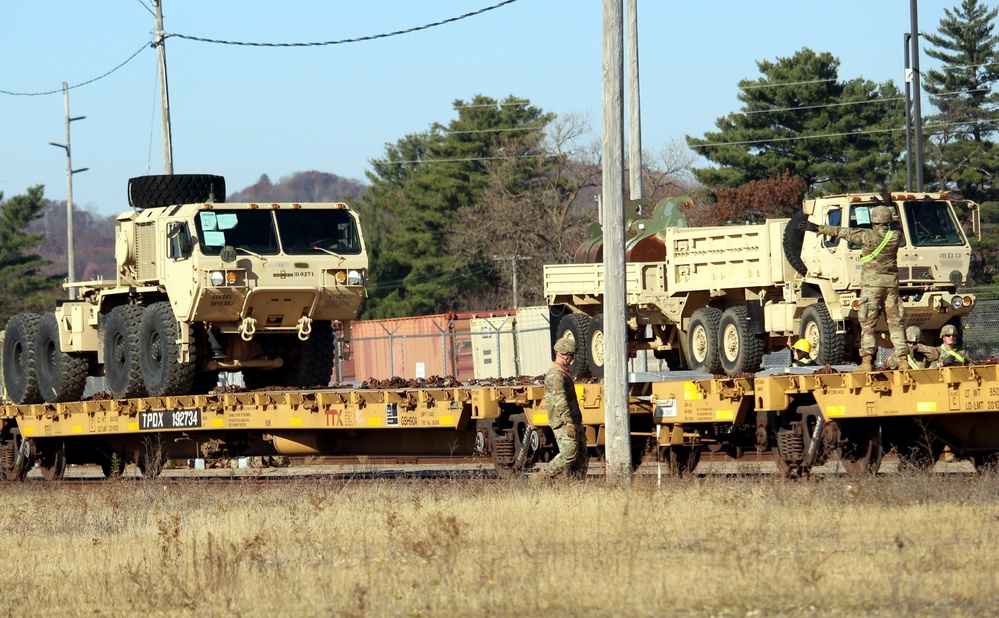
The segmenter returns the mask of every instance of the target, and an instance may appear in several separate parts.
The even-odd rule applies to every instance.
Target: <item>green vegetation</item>
[[[54,306],[59,284],[65,275],[46,275],[46,267],[52,263],[38,256],[37,250],[46,240],[45,234],[31,234],[26,231],[29,224],[40,216],[47,203],[43,188],[39,185],[28,189],[25,195],[15,196],[5,201],[0,192],[0,299],[0,321],[5,322],[11,315],[26,311],[40,311]]]

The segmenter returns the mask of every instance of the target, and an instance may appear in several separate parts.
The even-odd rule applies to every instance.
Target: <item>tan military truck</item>
[[[67,283],[65,287],[78,289],[78,300],[64,302],[46,315],[17,314],[8,321],[3,342],[3,375],[9,398],[16,403],[76,401],[81,397],[87,376],[103,376],[113,397],[168,396],[204,392],[215,385],[220,371],[242,371],[248,388],[267,385],[301,387],[329,384],[334,366],[337,328],[342,325],[343,343],[349,347],[350,321],[357,317],[364,297],[368,262],[357,215],[344,203],[226,203],[224,178],[212,175],[140,176],[129,181],[129,202],[133,209],[116,218],[116,279]]]
[[[762,224],[713,227],[683,227],[676,208],[670,208],[668,225],[657,218],[628,221],[633,235],[627,242],[626,288],[630,354],[649,349],[675,369],[685,368],[732,376],[758,370],[763,354],[783,348],[800,336],[810,340],[813,358],[820,364],[849,363],[859,345],[860,247],[846,241],[800,231],[798,223],[804,219],[822,224],[869,228],[872,208],[880,203],[877,193],[836,195],[806,200],[792,218],[768,220]],[[907,325],[918,325],[930,342],[945,323],[956,323],[974,307],[975,296],[959,291],[968,273],[971,250],[954,206],[960,206],[975,234],[979,233],[979,210],[974,202],[954,202],[942,193],[892,194],[893,225],[905,238],[898,254],[900,290]],[[558,337],[569,336],[578,342],[573,368],[578,375],[603,375],[603,266],[591,240],[582,263],[544,266],[544,289]],[[883,316],[877,327],[879,345],[890,346]]]

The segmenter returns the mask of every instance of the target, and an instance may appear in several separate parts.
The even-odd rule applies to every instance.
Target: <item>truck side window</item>
[[[189,227],[185,222],[169,224],[167,232],[168,246],[168,258],[176,260],[182,260],[190,257],[192,249],[192,240]]]
[[[842,211],[838,208],[827,211],[827,224],[831,226],[840,226],[842,219]],[[824,236],[823,245],[825,247],[832,247],[838,244],[840,238],[834,237],[828,237]]]

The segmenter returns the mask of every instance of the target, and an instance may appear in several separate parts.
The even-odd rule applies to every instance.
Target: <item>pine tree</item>
[[[843,83],[838,76],[839,60],[827,52],[818,54],[804,47],[792,57],[757,62],[762,78],[740,81],[742,109],[716,121],[719,131],[705,134],[703,139],[687,136],[690,147],[719,166],[693,170],[699,181],[711,187],[738,187],[748,182],[774,177],[786,172],[805,181],[809,189],[830,192],[872,189],[884,184],[897,170],[901,149],[903,108],[899,91],[892,81],[880,84],[859,78]]]
[[[30,234],[25,231],[30,223],[41,216],[47,202],[43,194],[43,187],[39,185],[28,189],[25,195],[15,196],[4,202],[0,192],[0,317],[4,322],[18,312],[38,312],[50,309],[55,303],[60,282],[66,275],[47,276],[44,268],[52,263],[38,256],[35,251],[45,240],[44,234]]]
[[[927,118],[926,134],[933,142],[929,149],[930,170],[939,189],[960,189],[967,197],[978,200],[995,199],[992,179],[999,170],[994,139],[999,112],[999,96],[994,89],[999,77],[999,58],[996,51],[999,35],[993,34],[994,20],[999,13],[999,9],[989,9],[977,0],[965,0],[953,10],[945,9],[945,17],[939,21],[938,34],[921,34],[929,45],[924,53],[944,64],[942,68],[924,72],[922,84],[939,113]]]

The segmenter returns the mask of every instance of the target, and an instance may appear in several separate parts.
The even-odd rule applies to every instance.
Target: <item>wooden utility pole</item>
[[[161,95],[163,144],[164,154],[164,174],[173,175],[171,124],[170,118],[169,99],[165,47],[162,7],[162,0],[153,0],[155,12],[156,26],[155,36],[158,53],[158,69]]]
[[[602,192],[604,258],[604,299],[603,304],[605,356],[605,376],[606,476],[609,484],[627,484],[631,478],[631,459],[627,372],[627,341],[625,289],[623,153],[624,149],[623,120],[623,15],[622,0],[603,0],[603,56],[602,65],[603,87]]]
[[[50,142],[50,145],[62,148],[66,151],[67,167],[67,264],[67,277],[70,282],[75,282],[74,248],[73,213],[73,174],[85,171],[90,168],[72,169],[72,162],[70,140],[71,132],[70,127],[71,121],[82,120],[86,116],[70,117],[70,113],[67,82],[63,82],[66,133],[65,144]],[[75,300],[77,296],[77,288],[69,288],[69,300]]]
[[[913,117],[914,127],[915,166],[916,178],[916,192],[922,192],[924,187],[923,168],[923,152],[920,79],[918,18],[917,13],[917,0],[910,0],[912,60]]]
[[[629,133],[629,177],[630,199],[635,200],[643,198],[643,158],[642,153],[639,60],[637,0],[627,0],[627,15],[628,19],[627,36],[627,70]],[[646,372],[648,368],[646,351],[642,351],[635,359],[634,368],[636,372]]]

